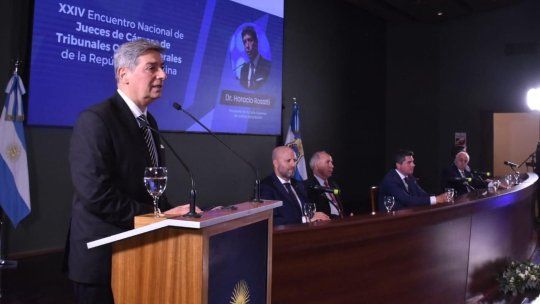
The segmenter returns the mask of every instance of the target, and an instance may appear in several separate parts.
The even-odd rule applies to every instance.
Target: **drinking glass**
[[[514,181],[513,175],[511,174],[509,174],[504,177],[507,187],[511,187]]]
[[[386,208],[388,213],[391,211],[395,203],[395,198],[392,196],[384,196],[383,200],[385,208]]]
[[[494,181],[492,182],[494,190],[497,191],[499,188],[501,184],[501,181],[498,179],[494,179],[496,180],[492,180]]]
[[[518,185],[520,182],[520,174],[521,173],[517,172],[513,174],[514,180],[514,185]]]
[[[447,188],[445,189],[447,200],[447,202],[453,203],[454,202],[454,198],[456,194],[456,192],[454,188]]]
[[[153,197],[154,203],[154,217],[161,217],[162,214],[158,206],[158,201],[160,196],[162,195],[166,188],[167,182],[167,168],[163,167],[146,167],[144,174],[144,183],[149,194]]]
[[[307,218],[307,221],[310,222],[312,217],[314,216],[316,209],[316,207],[314,203],[307,203],[305,204],[304,205],[304,214]]]

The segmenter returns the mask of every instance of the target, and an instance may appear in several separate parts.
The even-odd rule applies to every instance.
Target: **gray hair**
[[[470,161],[470,157],[468,153],[464,151],[461,151],[457,153],[455,157],[455,160],[457,160],[459,156],[459,155],[463,155],[468,159],[466,160]]]
[[[313,171],[317,163],[320,159],[322,154],[329,154],[328,152],[321,150],[323,151],[318,151],[313,154],[309,162],[309,166]]]
[[[114,64],[115,76],[118,80],[118,70],[123,67],[128,67],[131,71],[137,64],[138,57],[148,52],[153,51],[159,52],[160,54],[164,53],[165,49],[155,42],[150,40],[144,39],[138,39],[133,41],[122,44],[114,53]]]

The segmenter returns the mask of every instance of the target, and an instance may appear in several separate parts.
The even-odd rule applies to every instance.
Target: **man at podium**
[[[157,129],[156,121],[147,110],[148,105],[160,97],[166,77],[161,56],[164,50],[160,45],[141,39],[123,44],[115,53],[114,60],[117,89],[113,96],[101,103],[91,107],[81,113],[74,128],[70,144],[69,157],[74,193],[67,249],[69,278],[74,282],[75,295],[79,303],[114,303],[110,284],[112,247],[108,245],[88,249],[86,244],[91,241],[132,229],[134,216],[152,212],[153,208],[152,201],[143,183],[144,167],[164,166],[163,149],[158,136],[150,132],[147,126]],[[171,209],[167,213],[186,213],[189,209],[188,204]],[[166,202],[162,202],[162,208],[170,208]],[[147,125],[139,123],[142,118]]]

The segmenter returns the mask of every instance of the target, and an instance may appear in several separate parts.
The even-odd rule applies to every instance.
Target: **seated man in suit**
[[[316,204],[316,210],[323,212],[331,218],[342,218],[350,214],[349,210],[344,209],[344,207],[340,192],[336,194],[327,192],[324,190],[339,190],[339,187],[332,177],[334,166],[332,156],[324,151],[319,151],[314,153],[310,160],[309,164],[313,173],[313,177],[311,177],[305,182],[308,189],[308,197],[310,201]]]
[[[400,150],[395,155],[395,169],[391,169],[384,177],[379,187],[378,210],[385,210],[383,200],[384,196],[393,196],[395,199],[395,204],[392,210],[397,210],[409,207],[425,205],[431,205],[448,201],[446,193],[443,193],[437,196],[430,196],[417,184],[416,179],[413,175],[415,165],[414,160],[414,154],[412,151]]]
[[[456,195],[461,195],[469,192],[477,188],[485,188],[489,182],[489,180],[483,180],[481,176],[474,176],[471,171],[470,167],[468,165],[470,158],[467,152],[461,151],[456,154],[454,161],[449,167],[443,170],[441,179],[443,188],[454,188],[456,192]]]
[[[282,200],[283,206],[274,209],[274,225],[281,225],[308,222],[308,220],[304,214],[304,205],[308,202],[306,192],[302,182],[297,181],[293,178],[296,165],[296,159],[294,151],[290,148],[286,146],[275,147],[272,153],[272,158],[274,173],[264,179],[261,183],[261,198],[269,200]],[[316,212],[309,221],[321,221],[329,220],[328,216],[321,212]]]

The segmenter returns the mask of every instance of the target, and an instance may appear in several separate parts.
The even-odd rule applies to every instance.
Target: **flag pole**
[[[10,260],[4,259],[6,255],[5,256],[4,238],[5,234],[4,229],[6,223],[5,219],[5,215],[3,210],[4,209],[0,208],[0,270],[17,268],[18,263],[14,260]],[[0,278],[0,299],[1,297],[1,276]]]
[[[14,269],[18,267],[18,262],[14,260],[9,260],[5,259],[6,256],[4,243],[5,235],[5,229],[6,225],[5,214],[4,210],[0,206],[0,299],[2,298],[4,293],[2,285],[2,270],[9,269]],[[15,65],[13,74],[17,74],[18,72],[20,62],[18,58],[15,62]],[[0,113],[2,111],[6,105],[0,109]]]
[[[17,267],[17,261],[4,259],[6,256],[4,243],[5,231],[5,227],[6,223],[4,210],[0,206],[0,270],[8,269],[12,269]],[[12,73],[17,74],[18,72],[20,62],[18,58],[15,62],[14,72]],[[0,299],[2,294],[1,283],[1,275],[0,278]]]

